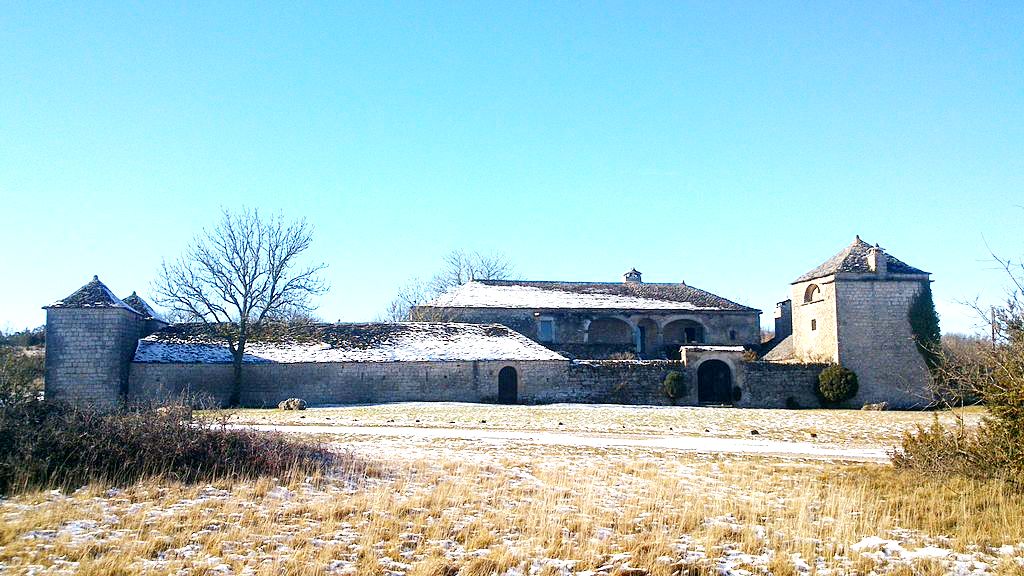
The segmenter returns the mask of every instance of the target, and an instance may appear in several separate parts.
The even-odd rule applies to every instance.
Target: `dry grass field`
[[[686,452],[630,447],[582,447],[465,439],[350,435],[334,438],[336,450],[350,452],[352,468],[313,478],[284,478],[194,487],[159,478],[124,487],[89,485],[71,493],[37,492],[0,500],[0,572],[15,574],[239,574],[526,575],[759,574],[1024,574],[1024,501],[997,483],[920,478],[882,464]],[[780,438],[804,436],[811,425],[837,442],[881,446],[914,422],[929,423],[929,415],[893,413],[750,411],[718,409],[653,409],[613,407],[524,407],[404,405],[313,410],[301,414],[246,410],[233,419],[324,421],[359,418],[364,425],[398,425],[399,416],[429,426],[516,426],[598,433],[626,425],[630,434],[664,433],[660,428],[713,429],[720,435],[742,435],[754,426]]]
[[[919,425],[929,426],[935,416],[948,425],[954,422],[954,415],[948,412],[879,412],[852,410],[780,410],[561,404],[529,406],[507,406],[458,403],[397,403],[380,405],[308,409],[304,411],[238,410],[227,414],[232,422],[249,424],[358,426],[363,427],[401,427],[439,429],[497,430],[650,436],[693,436],[717,438],[748,438],[755,429],[761,439],[790,442],[808,442],[847,447],[865,447],[892,446],[898,443],[903,433]],[[983,415],[979,410],[968,408],[962,413],[967,424],[976,424]]]

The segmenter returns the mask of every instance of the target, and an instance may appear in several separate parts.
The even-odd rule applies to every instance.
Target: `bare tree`
[[[454,250],[444,257],[441,269],[427,281],[415,277],[400,287],[383,316],[384,321],[398,322],[411,320],[418,321],[448,321],[452,320],[441,310],[413,313],[416,307],[436,298],[449,290],[472,280],[498,280],[510,278],[514,273],[514,268],[506,256],[500,253],[483,253],[475,251]]]
[[[244,209],[237,214],[224,210],[218,224],[195,238],[182,257],[173,262],[163,261],[155,289],[157,302],[170,310],[172,316],[205,324],[210,331],[226,341],[233,358],[233,384],[228,405],[236,406],[240,403],[242,380],[242,362],[247,342],[252,334],[266,323],[312,312],[311,297],[325,292],[326,288],[319,275],[325,264],[298,267],[297,259],[312,243],[312,228],[303,220],[286,223],[280,215],[265,219],[255,210]]]

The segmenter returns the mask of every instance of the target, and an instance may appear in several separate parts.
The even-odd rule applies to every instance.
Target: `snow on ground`
[[[606,435],[646,439],[657,438],[698,437],[708,439],[738,439],[800,443],[845,450],[852,449],[886,450],[898,444],[904,432],[932,424],[933,417],[946,424],[955,421],[951,412],[915,412],[840,410],[777,410],[729,408],[564,404],[513,406],[444,402],[430,403],[412,402],[374,405],[311,408],[301,412],[270,410],[239,410],[230,418],[233,423],[400,428],[421,428],[455,430],[546,432],[587,436]],[[969,426],[981,420],[982,412],[967,412],[963,418]]]
[[[298,426],[278,425],[233,425],[239,427],[250,427],[258,430],[275,431],[297,434],[321,434],[353,436],[474,440],[499,447],[509,442],[593,448],[620,447],[656,448],[690,452],[748,454],[884,462],[890,458],[885,448],[846,448],[803,442],[684,436],[656,436],[643,438],[605,435],[601,436],[563,433],[486,430],[470,430],[450,428],[321,426],[315,425]]]
[[[287,418],[344,424],[276,427],[306,433],[378,471],[356,478],[340,472],[323,480],[275,480],[184,488],[167,482],[110,489],[89,488],[67,495],[55,491],[0,500],[0,574],[74,574],[119,555],[125,573],[289,574],[300,568],[328,574],[388,574],[394,576],[452,573],[421,568],[429,560],[506,576],[713,573],[730,576],[768,575],[784,569],[793,574],[998,574],[1024,571],[1024,542],[995,526],[953,540],[944,530],[909,529],[895,521],[884,493],[870,522],[863,521],[874,493],[852,494],[878,464],[847,461],[881,459],[893,432],[932,418],[920,414],[591,406],[492,406],[449,404],[408,404],[307,410]],[[807,441],[805,427],[828,427],[829,441]],[[668,434],[666,428],[713,427],[717,434]],[[283,413],[269,410],[238,412],[238,416]],[[404,411],[413,425],[393,421]]]
[[[13,531],[6,542],[0,540],[0,574],[75,574],[114,551],[130,549],[143,537],[155,542],[125,561],[125,572],[148,574],[186,573],[231,574],[288,573],[297,557],[305,568],[329,574],[382,574],[409,576],[428,558],[441,558],[456,567],[493,557],[495,550],[513,551],[522,562],[493,573],[507,575],[609,576],[618,574],[691,573],[699,566],[725,576],[769,575],[780,560],[797,574],[918,573],[926,563],[950,574],[985,575],[1010,562],[1024,569],[1024,542],[994,541],[956,547],[941,535],[897,528],[858,535],[845,545],[827,540],[833,520],[807,508],[813,537],[801,552],[780,552],[772,546],[803,537],[779,528],[770,517],[744,515],[745,506],[778,511],[780,516],[804,495],[783,488],[806,474],[815,476],[831,464],[808,460],[806,472],[792,462],[746,457],[683,455],[645,447],[495,446],[464,439],[375,437],[362,439],[346,438],[341,445],[367,460],[389,462],[386,473],[354,483],[344,478],[269,485],[202,486],[191,489],[146,486],[65,494],[55,491],[34,497],[0,500],[0,520]],[[703,498],[708,509],[696,528],[681,532],[658,517],[663,512],[654,501],[645,501],[650,480],[638,471],[647,469],[678,482],[679,502]],[[495,538],[478,542],[466,535],[487,518],[539,506],[547,509],[548,519],[536,519],[563,531],[565,555],[553,554],[535,534],[521,532],[515,522],[494,527]],[[438,511],[431,504],[470,479],[479,486]],[[645,548],[631,543],[647,534],[654,540],[670,535],[656,555],[644,555]],[[744,486],[734,480],[749,469],[765,480]],[[41,518],[39,527],[21,530],[20,519],[33,515]],[[591,529],[576,527],[593,515],[604,518]],[[345,509],[365,493],[370,507]],[[376,569],[367,572],[363,557],[374,556]],[[387,521],[397,527],[377,533]],[[432,533],[434,523],[448,527]],[[582,550],[600,551],[590,558]]]

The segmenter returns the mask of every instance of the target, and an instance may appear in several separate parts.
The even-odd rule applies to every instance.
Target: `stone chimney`
[[[868,250],[868,268],[877,275],[883,277],[887,275],[887,268],[888,258],[883,249],[877,244]]]
[[[777,303],[774,316],[775,328],[775,340],[780,341],[792,334],[792,301],[788,299]]]
[[[642,283],[641,274],[642,273],[633,268],[622,276],[625,283]]]

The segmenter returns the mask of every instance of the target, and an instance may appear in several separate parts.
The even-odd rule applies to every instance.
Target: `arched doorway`
[[[516,369],[510,366],[506,366],[499,371],[498,378],[498,402],[502,404],[515,404],[517,400],[518,377]]]
[[[713,359],[703,362],[698,369],[698,402],[702,404],[732,404],[732,381],[731,370],[725,362]]]

